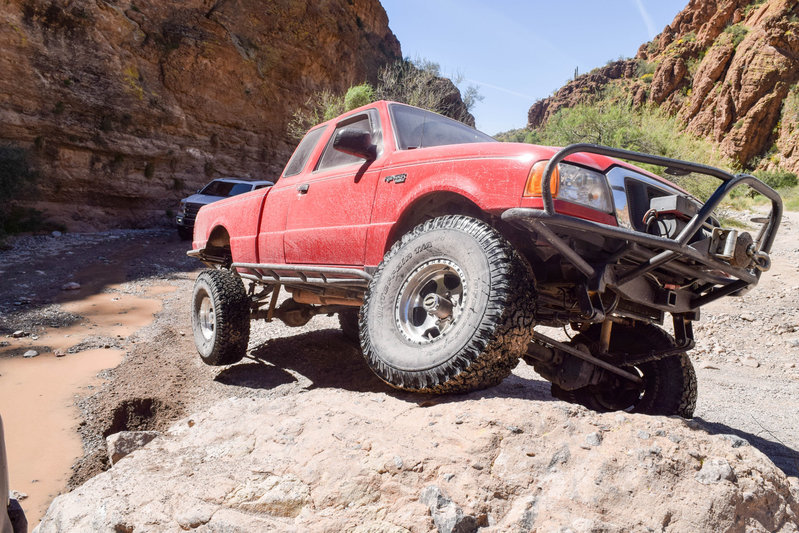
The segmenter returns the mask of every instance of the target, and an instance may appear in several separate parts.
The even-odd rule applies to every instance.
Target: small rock
[[[716,366],[709,362],[705,362],[700,365],[700,369],[717,370],[720,368]]]
[[[58,358],[66,356],[66,353],[63,351],[59,349],[58,349],[54,351],[55,358],[56,357]]]
[[[31,337],[32,341],[33,339],[34,341],[39,339],[39,336],[37,335],[32,335]]]
[[[8,495],[12,498],[18,500],[16,501],[21,501],[25,500],[28,496],[27,494],[16,490],[10,490]]]
[[[724,439],[730,441],[732,447],[735,448],[746,446],[749,446],[750,443],[746,440],[736,435],[730,434],[719,435]]]
[[[570,451],[568,446],[564,445],[553,455],[547,467],[551,469],[559,464],[563,464],[567,463],[570,458]]]
[[[478,528],[477,520],[473,516],[464,514],[462,509],[447,497],[446,497],[438,486],[432,485],[422,490],[419,500],[429,508],[431,516],[439,533],[469,533],[476,532]]]
[[[510,425],[505,427],[507,430],[514,434],[520,434],[524,431],[522,429],[516,426]]]
[[[443,474],[442,477],[444,480],[448,482],[452,480],[455,476],[454,474],[450,473],[445,473],[447,474]]]
[[[61,290],[66,290],[64,291],[71,290],[77,290],[81,288],[80,284],[76,282],[69,282],[61,286]]]
[[[645,440],[649,439],[651,436],[649,432],[643,430],[639,430],[637,433],[637,437],[640,439]]]
[[[6,347],[10,345],[10,343],[6,341],[0,341],[0,347]]]
[[[794,363],[786,363],[785,365],[785,369],[792,369],[796,367],[796,364]]]
[[[741,320],[743,320],[748,322],[752,322],[756,319],[755,318],[753,315],[746,313],[740,315]]]
[[[179,331],[179,335],[181,336],[185,336],[187,334],[183,331]]]
[[[107,450],[109,459],[112,465],[119,461],[122,458],[145,445],[161,434],[156,431],[123,431],[111,435],[106,438]]]
[[[759,361],[752,357],[744,357],[741,361],[742,364],[746,366],[754,368],[758,368],[760,365]]]
[[[799,348],[799,339],[792,339],[788,341],[788,343],[789,345],[794,348]]]
[[[12,335],[13,338],[19,338],[27,336],[27,333],[22,330],[16,330]]]
[[[23,357],[26,358],[31,358],[35,357],[39,355],[39,352],[35,350],[29,350],[25,352],[24,351]]]
[[[676,444],[678,444],[682,441],[682,437],[678,435],[674,434],[669,434],[667,438]]]
[[[396,468],[400,470],[403,468],[404,464],[402,458],[396,455],[393,459],[394,464]]]
[[[587,435],[585,439],[586,444],[590,446],[598,446],[602,443],[602,438],[600,434],[596,432],[594,432]]]
[[[62,232],[56,230],[51,233],[51,235],[54,237],[60,237],[62,236]]]
[[[706,485],[719,483],[723,480],[733,481],[735,477],[734,473],[728,462],[724,459],[720,458],[708,458],[703,462],[701,470],[695,474],[695,479],[700,483]]]

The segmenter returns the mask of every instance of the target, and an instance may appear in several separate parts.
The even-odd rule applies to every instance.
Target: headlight
[[[561,162],[552,175],[550,186],[553,197],[566,201],[583,205],[605,212],[611,212],[612,207],[606,178],[602,173],[578,166]],[[525,187],[524,196],[541,197],[541,184],[543,173],[548,161],[539,161],[532,168]]]

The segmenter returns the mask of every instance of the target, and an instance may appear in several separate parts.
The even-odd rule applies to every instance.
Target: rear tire
[[[392,386],[403,390],[438,393],[462,392],[496,385],[509,375],[526,349],[534,323],[534,286],[528,265],[496,230],[480,220],[465,216],[442,216],[428,221],[416,227],[393,246],[379,266],[366,294],[360,320],[361,348],[371,369],[383,380]]]
[[[690,359],[686,352],[634,366],[619,365],[624,369],[640,375],[643,380],[643,386],[636,386],[623,378],[609,377],[604,383],[571,391],[566,391],[553,384],[551,388],[553,396],[566,401],[577,403],[596,411],[603,412],[622,410],[644,414],[668,416],[676,415],[686,418],[692,418],[697,398],[697,385],[696,376]],[[648,324],[639,324],[633,327],[614,324],[609,353],[643,354],[653,350],[665,350],[675,347],[674,338],[659,327]],[[575,337],[572,343],[582,343],[588,346],[597,346],[601,326],[595,325]]]
[[[240,277],[228,270],[206,270],[199,275],[195,283],[192,300],[192,325],[195,344],[203,362],[209,365],[217,366],[233,364],[241,360],[246,353],[250,330],[250,301]]]

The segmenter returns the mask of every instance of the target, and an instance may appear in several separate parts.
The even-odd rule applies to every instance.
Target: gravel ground
[[[117,342],[127,353],[121,366],[106,372],[107,383],[91,396],[78,400],[83,418],[78,428],[84,442],[85,455],[73,468],[70,489],[106,468],[104,436],[122,430],[163,429],[180,417],[230,397],[273,397],[295,394],[321,387],[363,392],[385,392],[405,396],[388,388],[368,370],[357,347],[342,336],[336,317],[318,316],[302,328],[289,328],[278,322],[253,324],[249,357],[235,366],[216,368],[203,365],[193,346],[188,308],[193,281],[202,265],[185,256],[186,245],[168,230],[132,230],[87,234],[19,238],[11,250],[0,252],[0,338],[18,329],[34,332],[51,324],[69,325],[78,318],[60,311],[56,301],[64,296],[60,286],[72,280],[102,292],[108,284],[123,283],[123,291],[137,294],[154,285],[174,285],[178,290],[164,296],[163,309],[152,324]],[[788,475],[799,476],[799,436],[797,432],[799,404],[799,266],[799,213],[789,213],[785,218],[773,253],[774,265],[758,287],[742,298],[728,298],[704,308],[701,321],[695,325],[697,346],[692,355],[700,384],[696,418],[709,432],[739,435],[764,452]],[[530,367],[521,362],[509,379],[515,383],[515,397],[539,399],[549,396],[549,384],[538,378]],[[103,342],[103,332],[97,331],[98,342]]]

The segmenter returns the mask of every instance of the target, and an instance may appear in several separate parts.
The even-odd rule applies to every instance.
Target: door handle
[[[307,184],[302,184],[297,187],[297,191],[301,194],[305,194],[308,192],[309,188],[309,184],[305,183]]]

